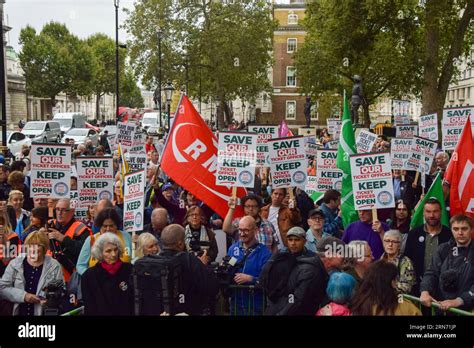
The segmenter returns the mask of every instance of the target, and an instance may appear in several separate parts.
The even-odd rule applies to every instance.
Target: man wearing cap
[[[309,212],[307,221],[309,228],[306,233],[306,242],[305,247],[309,250],[313,252],[317,252],[317,244],[324,238],[330,236],[329,234],[324,232],[323,228],[325,221],[325,216],[323,212],[319,209],[314,209]]]
[[[325,297],[328,275],[322,262],[313,252],[305,248],[306,238],[306,231],[300,227],[291,227],[287,234],[287,249],[281,251],[274,255],[264,267],[259,281],[262,285],[266,292],[269,302],[265,315],[314,315]]]

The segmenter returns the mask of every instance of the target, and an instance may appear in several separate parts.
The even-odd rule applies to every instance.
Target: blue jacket
[[[339,238],[341,237],[340,234],[339,230],[343,230],[343,226],[341,217],[338,216],[336,212],[332,211],[324,202],[320,207],[320,210],[324,213],[325,217],[325,222],[323,228],[323,232]]]
[[[236,273],[242,273],[250,275],[254,278],[251,283],[246,283],[246,285],[254,284],[258,278],[263,267],[272,255],[270,251],[262,244],[258,243],[254,245],[254,249],[251,253],[247,258],[243,266],[236,269]],[[242,242],[238,241],[230,246],[228,250],[228,256],[236,258],[238,263],[244,258],[245,252]]]
[[[233,288],[230,294],[231,315],[246,316],[263,315],[264,311],[264,305],[265,301],[264,296],[261,290],[244,288],[238,287],[240,288]],[[251,285],[255,284],[264,266],[271,256],[272,255],[268,248],[262,244],[258,243],[253,246],[253,250],[246,259],[243,266],[237,268],[235,273],[243,273],[253,276],[252,281],[240,285]],[[228,255],[237,259],[237,263],[243,260],[245,253],[245,249],[240,241],[233,244],[228,250]]]

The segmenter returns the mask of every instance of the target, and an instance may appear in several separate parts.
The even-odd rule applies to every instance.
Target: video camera
[[[45,293],[46,303],[43,309],[43,315],[48,316],[58,316],[62,309],[61,303],[64,299],[67,294],[66,287],[62,280],[55,280],[42,289]]]
[[[202,247],[207,247],[208,249],[211,245],[212,244],[208,241],[202,241],[194,239],[191,239],[189,243],[190,248],[194,255],[198,257],[202,256],[204,252],[204,250],[202,250]]]
[[[210,266],[215,273],[221,287],[226,287],[233,283],[233,279],[238,267],[238,263],[236,258],[228,256],[225,256],[222,261],[220,265],[214,261]]]

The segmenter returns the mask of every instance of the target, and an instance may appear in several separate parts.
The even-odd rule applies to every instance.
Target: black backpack
[[[151,255],[142,257],[135,262],[133,273],[135,315],[159,315],[164,312],[173,315],[180,312],[180,296],[183,285],[182,268],[180,260],[181,256],[185,252],[181,252],[173,256]]]
[[[258,283],[264,290],[270,301],[275,302],[281,297],[286,296],[288,291],[287,287],[289,278],[292,271],[295,267],[297,262],[296,258],[291,252],[280,252],[276,254],[267,262],[262,270],[260,278]]]

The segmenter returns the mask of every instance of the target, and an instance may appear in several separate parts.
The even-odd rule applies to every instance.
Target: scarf
[[[193,232],[189,224],[188,224],[185,229],[185,241],[186,247],[188,251],[191,251],[190,244],[191,240],[193,240]],[[199,241],[204,241],[209,242],[209,239],[206,227],[202,225],[200,230],[200,234]],[[209,247],[207,246],[203,246],[202,245],[201,250],[205,249],[209,249]]]
[[[122,261],[120,260],[118,260],[118,261],[112,264],[109,264],[104,261],[100,264],[104,270],[105,269],[110,275],[114,275],[118,272],[122,265]]]

